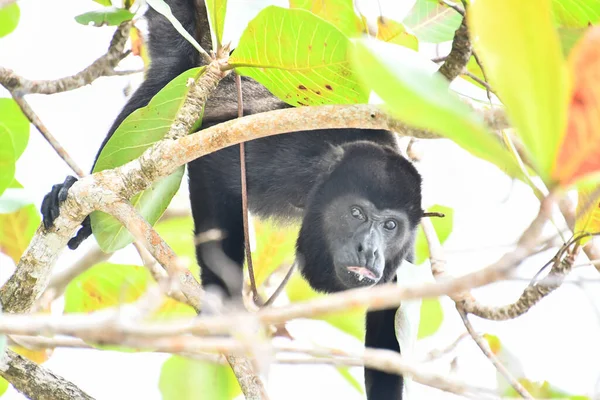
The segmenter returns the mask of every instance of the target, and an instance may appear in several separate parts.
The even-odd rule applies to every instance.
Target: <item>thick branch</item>
[[[33,93],[46,94],[53,94],[76,89],[89,84],[99,77],[106,75],[110,75],[119,62],[124,58],[123,50],[129,34],[131,23],[132,22],[128,21],[121,24],[117,29],[112,39],[109,47],[107,53],[96,60],[89,66],[75,75],[55,80],[28,80],[18,75],[8,68],[0,67],[0,84],[15,95],[20,96]]]
[[[470,59],[472,52],[472,47],[469,36],[466,17],[463,17],[461,24],[456,31],[452,44],[452,47],[450,52],[446,58],[443,65],[440,67],[439,72],[451,82],[462,73]]]
[[[70,382],[61,377],[56,375],[49,370],[19,355],[8,348],[0,361],[0,375],[9,382],[20,392],[29,398],[39,400],[91,400],[94,399]]]

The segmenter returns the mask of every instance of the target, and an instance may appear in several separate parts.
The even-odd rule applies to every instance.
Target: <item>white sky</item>
[[[425,157],[418,167],[424,176],[425,201],[429,204],[443,204],[455,208],[454,230],[446,244],[449,270],[459,274],[478,269],[494,261],[506,251],[537,213],[537,201],[529,189],[520,183],[514,185],[492,165],[475,159],[446,140],[421,146]],[[600,283],[588,284],[587,294],[574,285],[565,285],[524,316],[512,321],[496,323],[473,318],[477,331],[496,334],[511,351],[518,355],[529,379],[547,380],[575,394],[591,394],[600,373],[600,322],[598,315]],[[19,1],[22,16],[17,30],[0,41],[0,65],[14,69],[18,74],[31,79],[55,79],[78,72],[104,53],[114,29],[85,27],[74,22],[73,17],[97,7],[91,0],[64,0],[57,2],[38,0]],[[50,96],[32,95],[26,98],[48,128],[82,168],[89,170],[95,154],[111,123],[126,101],[123,91],[132,77],[102,78],[79,90]],[[159,399],[158,380],[161,363],[165,356],[153,354],[129,354],[94,351],[59,349],[45,365],[58,374],[72,381],[96,399]],[[328,398],[361,399],[359,395],[330,367],[302,366],[272,366],[269,382],[271,399],[323,399]],[[46,191],[72,173],[33,127],[30,142],[17,167],[17,178],[29,191],[38,207]],[[495,370],[472,343],[466,341],[459,346],[457,376],[473,384],[495,387]],[[417,343],[416,353],[447,346],[464,330],[450,300],[444,298],[445,318],[442,328],[433,336]],[[357,347],[361,344],[319,323],[294,323],[292,331],[306,340],[311,339],[327,345]],[[230,1],[226,35],[234,39],[265,2],[261,0]],[[482,302],[498,305],[514,301],[527,282],[497,284],[474,292]],[[545,252],[524,264],[519,270],[520,276],[531,277],[553,254]],[[384,14],[397,18],[412,2],[390,1],[381,1]],[[77,251],[64,251],[56,265],[60,269],[69,265],[89,248],[90,242]],[[415,398],[451,399],[456,396],[417,386]],[[0,282],[4,282],[13,271],[12,262],[0,254]],[[126,249],[112,259],[117,262],[137,260],[134,252]],[[588,267],[578,269],[571,275],[599,279],[598,274]],[[448,371],[450,360],[446,358],[434,364],[442,372]],[[361,12],[378,12],[369,7],[373,3],[362,0]],[[18,399],[24,398],[11,389],[3,398]],[[133,68],[139,67],[139,60],[132,60],[127,66]],[[356,368],[356,376],[361,379],[362,371]],[[0,89],[0,97],[9,95]]]

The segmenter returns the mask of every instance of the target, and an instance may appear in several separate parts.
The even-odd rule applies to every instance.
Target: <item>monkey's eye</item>
[[[391,219],[386,221],[385,220],[384,227],[385,229],[390,231],[396,229],[397,225],[396,221]]]
[[[351,215],[355,218],[361,220],[365,220],[365,218],[364,214],[360,208],[355,206],[351,208]]]

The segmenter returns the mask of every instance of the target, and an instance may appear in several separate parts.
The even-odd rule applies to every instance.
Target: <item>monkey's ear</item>
[[[442,218],[445,217],[445,214],[440,212],[430,212],[422,211],[422,218],[429,217],[438,217]]]

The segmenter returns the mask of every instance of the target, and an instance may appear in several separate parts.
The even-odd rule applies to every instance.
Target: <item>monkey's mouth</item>
[[[359,282],[366,278],[367,279],[375,282],[379,279],[378,278],[374,273],[367,268],[365,267],[352,266],[348,266],[347,269],[348,270],[357,275],[358,280]]]

